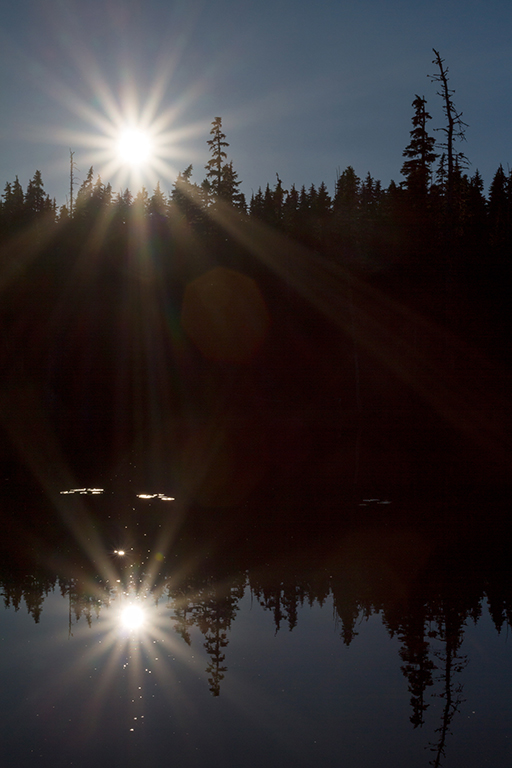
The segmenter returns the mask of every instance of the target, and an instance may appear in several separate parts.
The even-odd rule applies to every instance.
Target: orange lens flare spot
[[[184,331],[206,358],[216,361],[242,363],[250,360],[264,341],[270,325],[270,318],[265,302],[255,281],[239,272],[223,267],[217,267],[195,279],[187,286],[182,304],[181,321]]]

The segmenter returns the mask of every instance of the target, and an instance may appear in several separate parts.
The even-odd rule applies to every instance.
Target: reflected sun
[[[145,615],[143,609],[135,605],[130,605],[122,610],[120,618],[122,626],[126,629],[133,630],[142,627],[145,621]]]

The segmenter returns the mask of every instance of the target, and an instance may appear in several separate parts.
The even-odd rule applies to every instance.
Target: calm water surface
[[[512,756],[510,740],[512,659],[510,574],[503,537],[498,536],[477,547],[474,533],[462,536],[459,518],[439,537],[439,525],[410,524],[411,514],[389,499],[356,499],[345,524],[305,526],[285,516],[277,523],[249,518],[235,526],[232,516],[204,519],[205,511],[185,521],[170,493],[133,494],[131,513],[113,514],[118,507],[114,493],[69,488],[59,492],[61,506],[69,512],[66,526],[42,524],[26,518],[11,546],[4,545],[1,584],[5,608],[0,615],[2,681],[1,746],[5,766],[127,766],[173,764],[196,766],[345,766],[496,766],[509,764]],[[126,623],[126,608],[141,608],[139,627]]]

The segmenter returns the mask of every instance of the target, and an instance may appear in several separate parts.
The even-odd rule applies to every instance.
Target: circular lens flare
[[[151,161],[153,149],[151,139],[148,133],[140,129],[134,128],[130,128],[122,131],[119,136],[117,143],[117,150],[120,161],[132,166],[139,167]]]
[[[123,609],[121,616],[121,623],[124,628],[131,630],[138,629],[143,625],[145,620],[144,611],[139,606],[131,605]]]

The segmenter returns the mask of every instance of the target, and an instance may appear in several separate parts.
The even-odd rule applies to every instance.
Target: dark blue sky
[[[419,4],[404,0],[377,0],[305,2],[301,0],[87,0],[21,0],[1,4],[0,59],[3,104],[0,113],[0,187],[18,175],[24,188],[36,169],[41,170],[47,192],[63,204],[68,190],[69,150],[73,148],[80,181],[90,165],[118,190],[127,185],[136,192],[137,181],[112,167],[112,135],[131,108],[133,120],[143,115],[157,136],[163,161],[143,180],[152,188],[158,176],[168,192],[178,171],[194,164],[194,181],[203,180],[211,119],[221,115],[230,146],[229,153],[247,196],[280,175],[285,187],[325,183],[332,192],[337,170],[352,164],[360,177],[369,172],[385,184],[401,179],[402,152],[409,140],[414,94],[425,95],[432,118],[430,129],[443,126],[441,101],[427,75],[434,73],[432,47],[438,48],[448,67],[456,105],[469,125],[463,150],[471,161],[470,174],[478,167],[487,186],[500,163],[511,164],[510,127],[512,115],[512,6],[509,0],[431,0]]]

